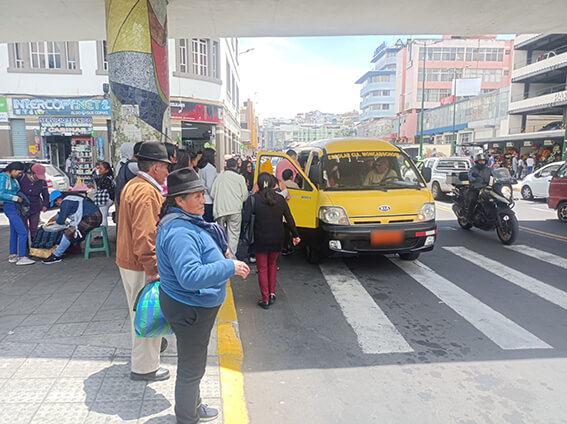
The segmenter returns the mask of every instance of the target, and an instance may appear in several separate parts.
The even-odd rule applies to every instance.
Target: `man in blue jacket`
[[[102,220],[102,215],[99,208],[88,198],[76,195],[69,195],[64,198],[60,191],[56,190],[50,194],[50,203],[53,208],[54,204],[60,208],[59,213],[50,219],[49,223],[55,223],[64,227],[68,218],[70,220],[69,227],[66,229],[59,245],[53,254],[42,262],[45,264],[51,264],[61,262],[64,252],[69,248],[73,241],[80,243],[85,237],[87,233],[101,224]]]

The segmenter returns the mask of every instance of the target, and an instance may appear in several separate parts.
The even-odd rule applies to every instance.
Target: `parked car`
[[[567,223],[567,161],[558,170],[553,172],[553,176],[549,185],[549,195],[547,199],[548,207],[557,210],[557,215],[559,220],[564,223]]]
[[[459,172],[467,172],[471,166],[471,162],[469,158],[465,157],[435,157],[433,158],[426,158],[419,163],[418,168],[421,172],[425,168],[431,168],[431,172],[432,174],[430,182],[428,184],[434,198],[434,199],[438,200],[442,198],[444,194],[452,192],[453,187],[447,179],[447,175],[455,174]]]
[[[57,167],[51,164],[48,160],[23,158],[11,158],[7,159],[0,159],[0,170],[6,166],[11,162],[18,161],[28,164],[39,163],[45,167],[46,175],[46,180],[49,192],[56,190],[62,191],[68,191],[70,186],[69,179],[66,174]]]
[[[546,131],[562,129],[564,128],[564,123],[561,121],[554,121],[545,125],[537,131]]]
[[[558,170],[566,161],[561,161],[559,162],[555,162],[544,166],[535,172],[527,176],[522,180],[520,192],[524,200],[531,200],[535,198],[548,198],[549,187],[553,172]]]

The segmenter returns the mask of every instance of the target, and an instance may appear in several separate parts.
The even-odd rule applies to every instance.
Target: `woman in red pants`
[[[254,203],[249,197],[245,210],[244,224],[250,222],[251,214],[255,214],[254,229],[254,245],[259,284],[262,297],[257,304],[262,308],[269,309],[269,305],[273,304],[276,298],[275,291],[277,271],[276,261],[281,250],[284,237],[283,217],[290,227],[293,237],[293,244],[297,245],[300,241],[293,217],[286,201],[282,196],[276,193],[276,181],[268,172],[262,172],[258,177],[258,192],[254,195]]]

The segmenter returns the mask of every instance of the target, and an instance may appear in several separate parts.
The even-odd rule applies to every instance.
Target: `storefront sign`
[[[37,155],[38,151],[37,146],[35,145],[31,145],[27,147],[30,154],[34,156]]]
[[[93,126],[92,118],[88,117],[39,117],[40,129],[40,135],[45,136],[59,135],[66,136],[90,134]]]
[[[530,141],[524,141],[523,146],[526,147],[530,147],[532,146],[532,142]]]
[[[454,101],[454,95],[450,95],[452,96],[446,96],[448,97],[441,98],[441,106],[442,106],[453,103]]]
[[[74,98],[59,98],[37,97],[34,98],[12,97],[12,108],[14,115],[58,116],[60,115],[81,116],[110,116],[110,99]]]
[[[563,91],[554,94],[553,103],[553,104],[558,103],[562,103],[567,102],[567,91]]]
[[[190,102],[178,102],[172,101],[170,104],[171,118],[189,121],[217,123],[223,123],[223,109],[219,106]]]
[[[544,140],[544,145],[546,146],[550,146],[554,144],[553,140]]]
[[[506,147],[513,147],[516,145],[512,142],[506,142]]]
[[[0,97],[0,122],[8,122],[8,114],[7,101],[6,97]]]

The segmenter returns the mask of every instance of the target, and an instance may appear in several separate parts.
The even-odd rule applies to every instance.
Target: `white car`
[[[520,184],[520,191],[523,199],[527,200],[531,200],[535,198],[547,198],[548,196],[549,185],[552,178],[552,172],[558,170],[566,161],[559,161],[561,162],[556,162],[546,165],[535,172],[525,177]]]
[[[70,186],[69,179],[66,174],[57,167],[53,165],[46,160],[36,160],[25,158],[20,159],[16,158],[11,158],[7,159],[0,159],[0,170],[11,162],[15,161],[19,161],[27,164],[32,163],[39,163],[45,167],[46,180],[49,192],[56,190],[63,192],[69,190]]]
[[[424,159],[422,163],[417,167],[420,171],[426,167],[431,168],[432,174],[431,179],[428,185],[435,200],[439,200],[443,198],[444,195],[451,192],[453,187],[447,177],[449,175],[461,172],[467,172],[471,166],[471,162],[469,158],[465,157],[434,157]]]

